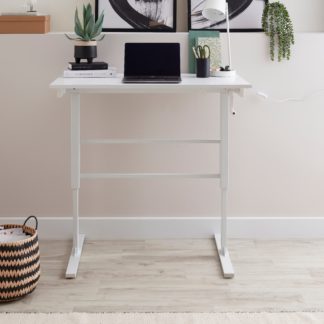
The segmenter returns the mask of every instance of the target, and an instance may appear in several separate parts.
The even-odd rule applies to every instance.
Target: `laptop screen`
[[[155,77],[164,76],[180,76],[180,43],[125,43],[125,56],[124,73],[125,77],[131,76],[157,76]]]

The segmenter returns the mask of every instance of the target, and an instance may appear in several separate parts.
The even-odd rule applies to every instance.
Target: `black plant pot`
[[[74,49],[74,55],[76,63],[80,63],[82,59],[84,59],[88,61],[88,63],[92,63],[94,58],[98,57],[97,56],[97,46],[96,42],[84,42],[84,44],[81,42],[77,42]]]

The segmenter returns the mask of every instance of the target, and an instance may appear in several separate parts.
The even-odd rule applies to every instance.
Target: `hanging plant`
[[[270,37],[270,55],[273,62],[275,58],[275,50],[276,44],[278,47],[278,59],[279,63],[283,59],[289,60],[291,55],[291,47],[294,43],[294,34],[293,25],[288,12],[284,4],[283,4],[278,1],[271,3],[267,3],[263,12],[262,21],[262,27],[266,35]]]

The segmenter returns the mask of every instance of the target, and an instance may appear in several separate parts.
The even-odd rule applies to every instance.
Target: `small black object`
[[[227,65],[227,67],[226,65],[224,69],[224,67],[220,67],[220,71],[228,71],[226,72],[231,71],[230,68],[231,67]]]
[[[86,59],[88,63],[92,63],[94,58],[98,57],[97,56],[97,46],[81,46],[75,45],[74,55],[76,63],[80,63],[82,59]]]
[[[95,62],[89,63],[83,62],[77,63],[73,62],[69,62],[68,68],[71,70],[107,70],[108,68],[108,63],[104,62]]]
[[[199,78],[208,78],[210,75],[210,59],[208,58],[200,58],[196,59],[196,76]]]

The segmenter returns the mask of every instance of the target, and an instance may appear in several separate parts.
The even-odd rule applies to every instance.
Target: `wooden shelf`
[[[44,34],[50,32],[50,15],[34,16],[21,15],[15,16],[16,15],[1,16],[0,14],[0,34]]]

